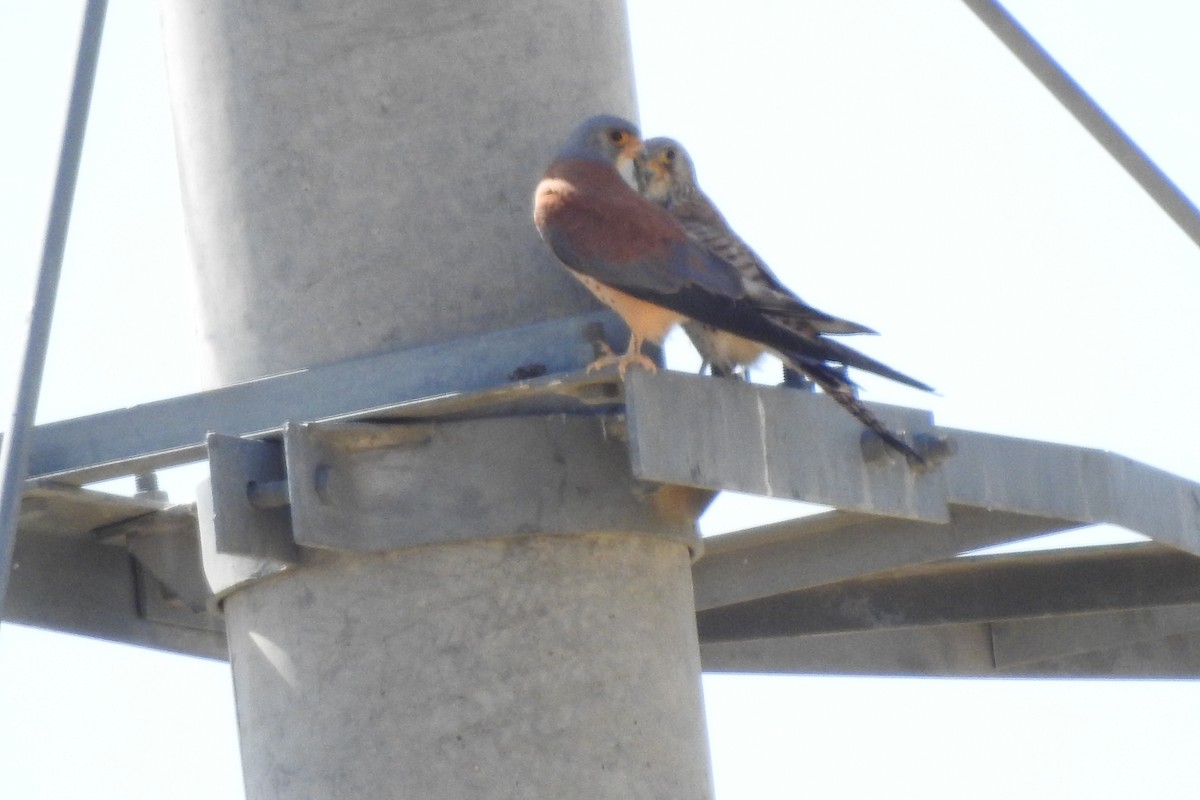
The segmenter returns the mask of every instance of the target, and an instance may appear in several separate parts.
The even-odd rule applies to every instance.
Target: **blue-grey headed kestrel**
[[[534,222],[542,238],[571,273],[623,318],[631,331],[630,345],[623,356],[607,355],[591,367],[616,363],[622,373],[631,362],[655,370],[653,362],[639,351],[644,341],[660,342],[673,325],[689,319],[766,346],[790,366],[810,378],[888,444],[918,463],[922,457],[880,422],[854,395],[854,387],[830,362],[856,367],[926,391],[930,387],[861,353],[814,332],[795,330],[796,301],[789,297],[770,299],[754,295],[737,267],[718,254],[693,242],[684,227],[664,208],[638,194],[617,172],[617,160],[636,156],[642,144],[633,124],[614,116],[596,116],[576,128],[559,151],[535,191]]]

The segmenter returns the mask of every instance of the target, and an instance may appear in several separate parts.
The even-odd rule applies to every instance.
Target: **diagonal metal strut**
[[[52,315],[62,264],[107,5],[107,0],[89,0],[86,7],[58,169],[27,335],[19,381],[9,420],[8,434],[0,444],[0,611],[6,594],[30,447],[29,438],[35,415],[45,361]]]
[[[1151,159],[1015,19],[996,0],[962,0],[1088,131],[1193,241],[1200,247],[1200,211],[1191,201]]]

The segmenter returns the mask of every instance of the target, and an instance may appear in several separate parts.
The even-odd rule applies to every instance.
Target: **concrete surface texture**
[[[434,545],[381,555],[343,558],[331,565],[265,581],[232,596],[226,603],[248,798],[597,798],[709,798],[710,792],[700,692],[700,669],[694,620],[680,611],[692,606],[689,555],[685,545],[643,536],[522,537],[463,545]]]
[[[618,0],[406,2],[367,0],[339,4],[184,0],[161,4],[186,221],[196,274],[203,368],[207,385],[219,385],[362,354],[443,340],[573,313],[596,305],[553,261],[530,225],[533,188],[563,138],[581,119],[601,111],[633,116],[634,102],[625,6]]]

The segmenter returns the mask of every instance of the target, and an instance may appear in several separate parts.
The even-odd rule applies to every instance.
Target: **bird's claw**
[[[616,355],[608,344],[602,340],[598,340],[594,342],[594,349],[598,356],[595,361],[587,366],[586,372],[589,373],[603,369],[619,361],[619,356]]]
[[[637,364],[652,373],[657,373],[657,364],[650,358],[644,354],[640,353],[628,353],[618,358],[618,372],[620,377],[624,378],[626,370],[630,364]]]
[[[619,376],[623,379],[627,369],[632,363],[644,368],[653,373],[657,373],[657,366],[653,360],[641,353],[627,353],[620,355],[616,355],[609,350],[607,354],[602,356],[588,366],[586,371],[590,373],[613,365],[617,366]]]

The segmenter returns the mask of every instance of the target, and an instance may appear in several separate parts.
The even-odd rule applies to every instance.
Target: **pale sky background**
[[[631,0],[630,12],[643,132],[678,137],[695,157],[700,181],[744,238],[810,303],[883,332],[863,349],[941,390],[934,398],[865,378],[866,399],[930,408],[940,424],[1113,450],[1199,481],[1200,252],[961,3],[947,0],[731,3]],[[1200,795],[1195,759],[1200,688],[1197,682],[966,681],[721,675],[704,678],[717,798],[888,797],[903,798],[1193,798]],[[189,286],[156,6],[151,0],[113,0],[109,14],[39,416],[46,422],[198,390]],[[0,794],[14,798],[241,798],[242,794],[228,665],[6,625],[0,628]],[[1200,198],[1200,4],[1182,0],[1010,0],[1008,7],[1187,193]],[[51,191],[83,3],[0,0],[0,400],[8,403]],[[704,524],[709,533],[797,514],[798,507],[724,498]],[[166,483],[175,499],[187,499],[195,470]],[[695,360],[680,344],[669,348],[670,364],[690,371]]]

